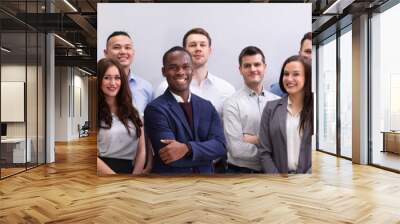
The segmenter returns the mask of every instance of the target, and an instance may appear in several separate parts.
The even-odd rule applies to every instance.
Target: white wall
[[[8,81],[15,82],[13,81],[22,82],[26,82],[25,77],[26,79],[26,71],[29,74],[36,74],[36,66],[28,66],[16,64],[5,64],[1,66],[1,81]],[[25,130],[26,122],[7,122],[7,137],[25,137]],[[26,90],[32,90],[33,92],[28,91],[27,96],[27,103],[30,104],[33,102],[36,102],[32,106],[37,107],[36,100],[36,88],[30,88]],[[36,114],[31,113],[27,113],[27,118],[29,122],[36,121]],[[34,128],[31,122],[28,126],[28,137],[31,132],[29,131],[33,128],[36,131],[36,124]],[[30,85],[36,85],[36,81],[30,80]],[[1,110],[8,110],[11,108],[1,108]],[[30,112],[32,110],[27,110]],[[21,109],[24,110],[24,108]]]
[[[38,158],[40,163],[44,162],[44,153],[45,148],[44,137],[45,132],[44,127],[45,123],[44,118],[44,88],[42,67],[22,64],[3,64],[1,67],[1,81],[24,82],[26,87],[26,102],[21,102],[23,103],[22,107],[18,109],[22,114],[26,114],[26,120],[19,122],[7,122],[7,137],[14,138],[24,138],[25,134],[30,141],[31,154],[33,163]],[[9,107],[1,107],[2,112],[13,113],[13,108]],[[20,90],[20,94],[24,94],[24,90]],[[3,98],[8,96],[2,96]]]
[[[311,31],[311,4],[275,4],[253,3],[228,4],[218,3],[207,4],[203,3],[149,4],[126,4],[98,3],[97,42],[97,53],[98,59],[104,57],[103,52],[106,45],[106,39],[114,31],[126,31],[132,36],[136,53],[133,68],[134,73],[144,77],[152,83],[155,89],[163,79],[161,74],[162,56],[168,49],[176,45],[181,45],[184,34],[193,27],[204,27],[209,33],[212,39],[212,46],[213,52],[209,61],[210,72],[229,81],[237,88],[241,87],[243,82],[238,70],[238,55],[243,48],[249,45],[259,46],[265,54],[268,67],[265,80],[267,86],[272,83],[277,82],[281,66],[284,60],[290,56],[298,53],[301,39],[305,33]]]
[[[88,78],[83,76],[81,72],[75,68],[69,67],[56,67],[55,100],[55,124],[56,126],[55,141],[67,141],[79,138],[78,137],[78,124],[83,125],[84,122],[88,120]],[[82,113],[80,113],[80,105],[81,107]]]

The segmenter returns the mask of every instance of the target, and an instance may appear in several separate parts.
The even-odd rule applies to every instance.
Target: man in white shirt
[[[263,80],[267,66],[265,63],[265,58],[263,53],[258,47],[252,46],[248,46],[242,50],[239,56],[239,69],[244,81],[244,86],[233,95],[229,99],[225,101],[223,108],[223,119],[224,131],[227,142],[228,156],[228,164],[227,173],[257,173],[261,172],[261,163],[257,147],[259,140],[258,136],[262,112],[267,102],[273,100],[279,99],[279,97],[267,91],[263,87]]]
[[[183,38],[183,46],[191,55],[193,63],[193,77],[190,86],[191,92],[211,102],[216,109],[219,115],[221,115],[224,101],[235,92],[235,88],[228,82],[218,77],[211,74],[208,70],[208,60],[212,52],[210,36],[207,31],[201,28],[195,28],[188,31]],[[156,97],[162,95],[169,84],[164,80],[157,89],[155,95]]]

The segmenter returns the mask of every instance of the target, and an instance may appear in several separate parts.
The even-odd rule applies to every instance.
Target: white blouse
[[[110,129],[100,128],[98,134],[97,141],[98,155],[102,157],[111,158],[130,160],[135,160],[139,140],[136,136],[136,129],[131,121],[129,122],[130,132],[130,136],[127,130],[123,123],[119,119],[116,115],[112,114],[112,124]]]
[[[292,103],[288,97],[288,102],[287,111],[288,109],[286,124],[287,147],[287,149],[288,167],[289,171],[296,171],[297,169],[299,157],[301,140],[301,136],[299,132],[300,118],[300,112],[296,113],[298,114],[293,114],[291,109]]]

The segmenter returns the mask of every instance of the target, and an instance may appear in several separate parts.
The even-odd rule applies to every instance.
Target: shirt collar
[[[251,89],[246,85],[244,85],[244,91],[250,96],[265,96],[265,94],[264,87],[262,90],[260,94],[258,95],[255,91]]]
[[[296,114],[293,114],[291,107],[292,109],[292,102],[288,96],[287,99],[288,97],[287,108],[288,112],[294,117],[296,117],[300,115],[300,112]]]
[[[170,92],[175,99],[178,103],[184,103],[184,101],[182,97],[176,94],[171,91]],[[191,93],[189,92],[188,102],[190,102],[191,98]]]
[[[206,77],[201,84],[201,86],[206,85],[204,84],[209,85],[213,85],[211,84],[215,83],[215,79],[213,75],[212,74],[208,72]],[[192,79],[191,84],[198,85],[200,84],[196,81],[197,80]]]
[[[215,82],[215,78],[212,74],[208,72],[207,75],[206,79],[204,80],[210,82],[211,84]]]

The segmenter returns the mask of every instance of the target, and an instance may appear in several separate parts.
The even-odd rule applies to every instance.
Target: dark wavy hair
[[[313,133],[313,105],[312,80],[312,72],[311,67],[310,60],[308,60],[304,57],[299,55],[295,55],[290,57],[283,63],[280,75],[279,82],[280,87],[283,91],[283,92],[287,94],[287,92],[283,84],[284,69],[287,64],[291,62],[296,62],[294,61],[300,62],[303,66],[305,75],[304,90],[303,108],[300,115],[300,121],[299,132],[307,128],[311,128]]]
[[[131,92],[129,88],[127,76],[124,71],[119,64],[119,63],[114,60],[108,58],[104,58],[99,60],[97,64],[98,82],[98,113],[99,117],[98,122],[100,128],[110,129],[112,125],[112,118],[110,108],[105,100],[105,96],[101,88],[103,79],[107,70],[114,65],[118,69],[121,77],[121,82],[120,89],[116,97],[117,107],[118,109],[116,114],[121,122],[123,123],[127,130],[130,135],[130,133],[129,120],[135,125],[137,139],[141,136],[141,128],[143,125],[138,112],[136,108],[132,105],[132,97]]]

